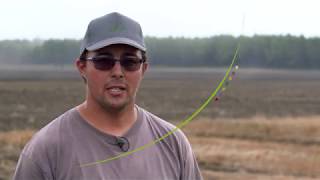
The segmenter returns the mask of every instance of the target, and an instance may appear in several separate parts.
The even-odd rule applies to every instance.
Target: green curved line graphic
[[[127,156],[134,153],[145,149],[151,146],[156,144],[172,134],[189,123],[192,120],[209,104],[219,91],[225,82],[230,73],[231,70],[237,58],[239,52],[240,44],[241,43],[238,43],[232,61],[227,70],[223,78],[216,89],[215,89],[202,105],[197,109],[187,118],[177,125],[174,129],[170,131],[166,134],[159,138],[149,143],[135,149],[134,150],[119,154],[119,155],[103,160],[96,161],[91,163],[88,163],[80,165],[80,167],[86,167],[96,165],[103,163],[107,163],[114,160]]]

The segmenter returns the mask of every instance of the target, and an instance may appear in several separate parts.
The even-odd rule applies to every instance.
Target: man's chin
[[[123,111],[129,106],[129,102],[125,101],[120,102],[118,101],[109,102],[111,101],[106,101],[101,103],[100,104],[104,110],[105,109],[106,111],[110,111],[117,112]]]

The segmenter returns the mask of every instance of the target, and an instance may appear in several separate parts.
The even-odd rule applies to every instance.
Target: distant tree
[[[79,44],[80,42],[76,40],[52,40],[43,41],[45,42],[40,46],[35,47],[31,53],[29,54],[29,58],[28,58],[31,63],[40,64],[45,64],[64,65],[69,64],[73,62],[73,60],[79,56]]]
[[[25,40],[3,40],[5,41],[0,41],[0,63],[11,64],[16,64],[23,63],[27,54],[33,49],[33,45],[32,42]]]
[[[257,35],[250,37],[243,36],[239,37],[235,37],[227,35],[222,35],[205,38],[200,38],[170,37],[164,38],[146,37],[145,41],[148,49],[147,51],[150,63],[157,66],[179,66],[192,67],[197,66],[214,67],[227,66],[233,57],[237,44],[241,44],[239,56],[240,64],[247,67],[280,68],[320,68],[320,38],[306,38],[302,36],[297,37],[289,35],[281,36],[271,36]],[[0,63],[13,64],[29,63],[36,64],[52,64],[61,66],[73,63],[74,59],[79,56],[79,51],[80,41],[71,39],[57,40],[59,39],[51,39],[49,40],[32,40],[34,41],[20,40],[0,41]]]

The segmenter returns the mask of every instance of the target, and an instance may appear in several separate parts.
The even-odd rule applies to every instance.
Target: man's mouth
[[[120,95],[126,90],[125,86],[111,86],[107,88],[107,90],[111,95],[116,96]]]

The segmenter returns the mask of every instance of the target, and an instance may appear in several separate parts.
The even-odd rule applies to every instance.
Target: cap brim
[[[113,38],[108,38],[110,39],[100,41],[86,48],[89,51],[94,51],[107,46],[115,44],[124,44],[132,46],[139,49],[143,51],[146,51],[146,49],[145,47],[130,39],[121,37],[117,37]]]

